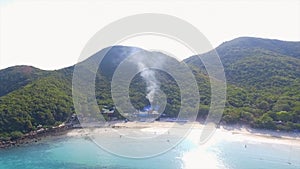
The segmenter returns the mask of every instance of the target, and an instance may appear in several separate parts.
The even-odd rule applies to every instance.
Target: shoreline
[[[287,139],[291,139],[300,140],[300,132],[296,132],[278,131],[274,130],[258,129],[252,128],[245,126],[228,126],[224,125],[226,126],[221,126],[221,129],[226,131],[231,132],[234,134],[241,134],[257,136],[261,137],[274,138]]]
[[[37,143],[48,138],[57,137],[89,137],[90,132],[101,132],[105,132],[109,129],[116,129],[114,130],[123,129],[134,129],[149,132],[148,130],[158,132],[164,132],[175,124],[177,123],[172,122],[161,122],[157,121],[152,123],[142,122],[129,122],[125,123],[121,122],[117,123],[111,123],[109,126],[93,128],[89,128],[88,132],[86,128],[72,128],[64,126],[46,130],[40,133],[36,133],[33,135],[29,133],[25,136],[19,139],[6,141],[0,141],[0,149],[5,149],[27,145],[33,143]],[[300,132],[294,133],[296,132],[275,131],[271,130],[255,129],[245,126],[235,125],[231,126],[221,125],[215,131],[212,137],[217,137],[226,139],[230,139],[226,136],[234,137],[235,141],[236,140],[243,138],[245,141],[250,140],[250,141],[265,142],[277,144],[291,144],[291,142],[300,146]],[[192,125],[191,130],[201,130],[205,125],[197,122],[187,124]],[[179,126],[188,126],[184,123]]]
[[[263,130],[255,129],[244,127],[240,127],[228,129],[228,126],[223,127],[222,125],[218,131],[224,134],[222,140],[232,141],[230,142],[236,141],[248,143],[254,142],[257,143],[275,144],[294,145],[300,148],[300,133],[288,132],[281,131]]]
[[[69,128],[65,126],[61,126],[63,127],[57,127],[50,129],[44,130],[41,132],[33,131],[24,135],[24,136],[18,139],[12,140],[0,140],[0,149],[6,149],[28,145],[33,143],[37,143],[46,138],[60,136],[66,135],[69,131],[74,129],[76,128]]]
[[[295,133],[295,132],[274,131],[270,130],[263,130],[250,128],[246,126],[231,126],[221,125],[220,127],[216,128],[215,132],[212,136],[208,141],[215,139],[220,140],[239,141],[237,140],[260,142],[264,143],[285,144],[290,144],[292,143],[300,146],[300,132]],[[141,122],[130,122],[126,123],[116,123],[110,127],[90,129],[83,129],[71,130],[66,135],[72,137],[77,137],[88,136],[92,133],[102,133],[108,135],[110,134],[108,129],[125,130],[125,129],[130,130],[130,129],[134,130],[138,130],[147,134],[157,134],[167,132],[168,128],[174,125],[174,122],[155,122],[151,123]],[[199,135],[202,130],[204,126],[203,124],[196,122],[188,124],[192,124],[191,130],[187,137],[194,131]],[[185,124],[180,124],[180,126],[185,126]],[[199,137],[194,138],[192,139],[196,139]]]

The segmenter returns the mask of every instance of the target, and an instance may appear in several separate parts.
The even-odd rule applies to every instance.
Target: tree
[[[269,129],[275,129],[276,126],[273,120],[268,114],[265,114],[262,116],[257,120],[256,121],[256,125],[257,123],[258,127]]]
[[[293,114],[286,111],[281,111],[276,113],[277,120],[279,120],[285,122],[292,121],[293,117]]]

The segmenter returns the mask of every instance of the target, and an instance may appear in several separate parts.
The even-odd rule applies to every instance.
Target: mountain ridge
[[[216,49],[223,63],[228,83],[226,107],[222,119],[222,123],[229,124],[241,123],[260,128],[287,130],[300,130],[300,42],[288,42],[277,40],[245,37],[241,37],[223,43]],[[39,124],[50,126],[56,125],[67,120],[74,111],[72,100],[72,78],[75,65],[52,71],[41,70],[30,66],[21,66],[11,67],[0,70],[0,137],[11,137],[10,133],[17,132],[25,133],[36,129]],[[110,85],[112,76],[117,66],[133,51],[141,51],[144,49],[133,47],[117,46],[101,50],[86,60],[91,62],[108,49],[113,49],[106,54],[96,75],[96,97],[100,110],[105,106],[113,106],[110,90]],[[200,98],[200,104],[198,117],[202,119],[207,116],[210,104],[210,87],[209,78],[205,72],[204,66],[198,56],[192,56],[183,61],[190,67],[198,83]],[[165,113],[169,117],[175,117],[177,113],[180,102],[180,94],[174,80],[161,72],[157,72],[157,77],[161,82],[161,88],[169,97]],[[150,103],[145,99],[145,90],[146,84],[138,73],[134,78],[130,88],[131,93],[130,98],[137,109],[141,109]],[[116,109],[116,117],[122,120],[122,118]],[[199,56],[209,56],[209,52]],[[24,131],[19,127],[23,125]],[[21,102],[16,101],[18,97]],[[50,102],[46,104],[44,100]]]

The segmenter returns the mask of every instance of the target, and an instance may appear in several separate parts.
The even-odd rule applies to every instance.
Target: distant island
[[[227,101],[221,124],[228,125],[238,124],[247,125],[253,128],[299,132],[300,128],[300,42],[288,42],[284,41],[249,37],[240,37],[224,43],[216,48],[224,67],[227,83]],[[68,122],[72,125],[75,120],[72,96],[72,78],[74,66],[52,71],[41,70],[31,66],[15,66],[0,70],[0,140],[12,140],[19,139],[33,132],[44,130],[50,130]],[[144,50],[136,47],[114,46],[106,55],[100,65],[97,73],[95,94],[101,113],[107,121],[116,121],[125,120],[114,106],[111,96],[110,86],[113,73],[118,66],[129,54],[132,49]],[[200,97],[200,104],[197,120],[202,121],[206,118],[210,105],[210,87],[209,78],[201,61],[198,56],[191,56],[183,61],[190,67],[198,83]],[[162,91],[166,94],[167,103],[164,113],[156,119],[162,118],[169,119],[176,118],[180,108],[180,92],[175,80],[169,75],[163,72],[157,72],[157,78],[160,82]],[[130,99],[136,109],[142,111],[150,104],[146,97],[145,88],[145,83],[140,76],[135,76],[130,86]],[[97,53],[85,60],[90,61],[98,57]],[[211,55],[209,52],[201,55]],[[98,53],[104,52],[105,48]]]

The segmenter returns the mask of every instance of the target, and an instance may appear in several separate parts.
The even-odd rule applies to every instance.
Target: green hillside
[[[243,37],[226,42],[217,47],[216,49],[223,64],[227,81],[229,85],[226,109],[224,113],[223,122],[228,123],[248,123],[255,127],[289,130],[294,129],[299,129],[300,117],[299,104],[300,92],[300,61],[299,56],[300,42],[286,42],[277,40]],[[205,73],[204,66],[199,58],[211,55],[209,51],[208,53],[198,56],[193,56],[185,60],[186,63],[200,68]]]
[[[247,124],[259,128],[287,130],[300,130],[300,42],[287,42],[276,40],[245,37],[226,42],[216,48],[224,67],[227,80],[227,101],[222,120],[222,124]],[[40,125],[51,127],[68,120],[74,112],[72,96],[72,79],[74,66],[54,71],[45,71],[29,66],[16,66],[0,70],[0,138],[9,137],[34,130]],[[143,49],[133,47],[115,46],[107,53],[107,48],[100,51],[83,62],[93,64],[97,63],[97,59],[106,53],[102,62],[97,72],[95,94],[100,110],[105,106],[111,107],[114,105],[111,96],[111,80],[115,70],[122,61],[129,55],[137,51],[143,51]],[[208,113],[210,104],[210,84],[203,65],[198,56],[193,56],[183,61],[189,65],[198,83],[200,98],[200,104],[198,116],[199,121],[205,119]],[[164,117],[176,117],[179,111],[181,98],[178,85],[170,75],[161,71],[155,70],[156,78],[160,84],[160,89],[166,94],[167,104],[164,113]],[[146,82],[138,73],[131,82],[129,96],[134,107],[140,110],[150,104],[146,96]],[[116,110],[116,117],[122,119]],[[210,52],[199,56],[209,56]],[[87,66],[86,72],[90,71]]]
[[[18,89],[32,82],[38,78],[43,76],[47,74],[49,72],[42,70],[38,69],[31,66],[13,66],[15,67],[11,67],[1,70],[0,73],[0,96],[6,95],[8,93]]]
[[[19,131],[25,133],[36,129],[38,125],[49,126],[53,126],[63,122],[67,120],[73,112],[73,109],[71,93],[71,87],[68,83],[56,76],[50,76],[43,78],[41,78],[33,82],[18,90],[12,92],[0,98],[0,132],[2,137],[7,136],[14,132]]]

